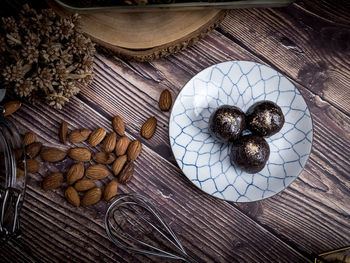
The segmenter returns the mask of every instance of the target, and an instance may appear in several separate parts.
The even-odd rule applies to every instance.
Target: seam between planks
[[[256,57],[274,69],[280,72],[281,72],[290,79],[297,83],[298,84],[302,87],[306,89],[314,96],[318,96],[320,97],[330,105],[348,117],[350,117],[350,113],[347,112],[325,98],[324,97],[317,94],[313,91],[309,89],[302,83],[287,73],[282,69],[278,67],[271,62],[266,57],[256,53],[246,45],[236,38],[231,34],[229,32],[225,32],[222,28],[218,27],[218,28],[214,30],[221,34],[225,37],[230,40],[244,49],[252,55]]]
[[[223,200],[222,201],[228,206],[234,209],[238,212],[242,214],[246,219],[255,223],[259,228],[263,230],[263,232],[267,232],[272,235],[279,240],[289,248],[294,251],[301,256],[310,261],[310,256],[306,253],[296,248],[295,248],[281,239],[280,238],[280,237],[271,232],[261,224],[248,216],[234,205],[230,204],[230,203]],[[77,98],[79,100],[97,114],[99,115],[106,120],[109,120],[104,115],[105,112],[97,107],[96,108],[92,105],[86,103],[84,99],[82,97],[84,96],[78,95]],[[174,168],[179,169],[179,168],[172,163],[168,161],[168,160],[164,158],[152,149],[150,148],[146,145],[149,151],[153,152],[156,155],[168,164]],[[131,134],[126,134],[130,137],[133,138],[135,137]],[[100,62],[104,65],[107,66],[103,61]]]

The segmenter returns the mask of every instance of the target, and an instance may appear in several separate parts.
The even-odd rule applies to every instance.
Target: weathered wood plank
[[[201,262],[256,262],[267,261],[272,262],[285,261],[292,258],[297,262],[303,262],[308,260],[299,254],[260,227],[229,204],[203,193],[185,179],[179,170],[145,146],[142,154],[136,165],[135,177],[131,183],[126,186],[120,186],[121,190],[128,192],[133,191],[145,194],[153,200],[163,213],[166,219],[171,225],[190,252],[200,258]],[[43,175],[36,175],[29,180],[28,198],[25,208],[27,208],[24,220],[41,221],[39,225],[48,236],[54,232],[50,228],[55,220],[57,226],[65,224],[64,230],[75,237],[68,238],[63,235],[50,239],[44,240],[41,236],[37,240],[38,244],[50,242],[54,244],[59,243],[62,250],[68,246],[75,247],[78,252],[83,246],[76,246],[74,242],[88,242],[91,250],[85,252],[90,258],[95,253],[99,254],[99,258],[104,258],[110,254],[114,256],[116,252],[124,256],[108,241],[104,231],[101,219],[104,210],[100,207],[82,208],[74,209],[64,199],[61,191],[52,191],[45,194],[39,187],[39,182]],[[38,128],[38,138],[45,143],[58,141],[55,137],[58,129],[53,124],[58,121],[57,115],[67,113],[67,121],[70,126],[84,126],[87,120],[76,117],[83,112],[94,120],[94,126],[110,127],[110,121],[92,109],[84,105],[78,100],[74,99],[72,103],[61,113],[45,107],[29,107],[25,105],[13,119],[22,131],[29,125]],[[52,165],[42,166],[39,173],[45,173],[48,169],[53,170]],[[57,165],[63,172],[68,161],[63,161]],[[44,117],[39,119],[33,118],[34,113],[43,112]],[[83,231],[86,235],[75,234]],[[252,245],[260,243],[259,247]],[[78,110],[73,110],[79,108],[79,104],[82,108]],[[34,212],[28,211],[30,207]],[[241,231],[236,231],[237,227]]]
[[[46,114],[44,113],[42,114],[44,118],[45,119],[49,122],[48,124],[49,126],[54,125],[55,127],[53,128],[57,129],[60,122],[59,118],[56,117],[60,116],[54,112]],[[64,110],[64,114],[66,114],[68,119],[71,118],[71,120],[73,120],[78,116],[74,116],[79,112],[72,111],[71,109],[66,109],[68,110]],[[80,112],[85,112],[85,106],[80,102],[79,101],[75,107],[80,108]],[[56,139],[53,135],[51,139],[50,136],[47,136],[48,141],[50,141],[50,145],[52,143],[57,143]],[[52,120],[51,121],[49,117],[46,116],[51,116],[49,115],[53,114],[52,116],[56,118],[58,119],[56,121]],[[37,132],[45,134],[45,129],[43,126],[43,131],[37,128]],[[69,124],[74,126],[72,127],[78,128],[79,126],[71,123]],[[92,125],[88,128],[94,128],[97,126],[92,126],[96,124],[90,124],[87,125]],[[339,119],[339,122],[344,122],[344,120]],[[120,103],[122,109],[122,105],[126,105],[124,103]],[[30,114],[27,115],[29,116],[25,116],[30,119]],[[100,98],[94,94],[95,98]],[[104,124],[108,126],[108,121]],[[135,127],[135,134],[137,129]],[[104,110],[102,106],[102,113],[103,111]],[[108,105],[110,106],[105,108],[108,108],[112,105]],[[328,111],[327,114],[331,114]],[[347,122],[345,119],[345,124]],[[112,116],[114,113],[110,115]],[[102,96],[102,95],[103,94],[99,95]],[[138,136],[137,133],[136,136]]]
[[[134,97],[134,103],[128,107],[143,109],[140,115],[144,114],[143,103],[139,103],[139,97],[145,98],[145,93],[149,97],[147,103],[150,105],[155,104],[163,87],[172,87],[172,90],[180,89],[189,78],[204,67],[208,67],[210,62],[206,59],[209,53],[212,61],[240,59],[260,61],[254,56],[218,33],[214,32],[202,41],[195,47],[175,56],[153,62],[151,66],[144,67],[138,63],[131,63],[127,64],[119,62],[114,63],[102,56],[98,56],[95,68],[98,76],[102,76],[97,87],[93,85],[92,90],[84,88],[83,92],[88,94],[87,98],[94,97],[94,101],[90,100],[84,100],[94,108],[99,105],[98,109],[107,112],[111,111],[111,106],[121,112],[124,112],[126,102],[122,100],[124,90]],[[347,159],[350,139],[350,121],[348,117],[299,84],[295,83],[304,96],[310,108],[314,120],[315,136],[313,153],[310,160],[316,163],[322,163],[324,167],[318,166],[314,167],[310,175],[308,188],[298,186],[296,190],[300,192],[299,202],[314,207],[308,211],[312,214],[313,209],[317,210],[320,204],[316,202],[310,204],[308,198],[304,196],[304,192],[316,193],[313,198],[323,198],[324,205],[329,208],[324,213],[341,221],[347,219],[346,215],[334,213],[334,208],[340,206],[343,211],[350,212],[350,207],[344,202],[339,202],[339,197],[332,192],[334,185],[333,181],[340,181],[347,185],[349,184],[348,170],[350,169]],[[300,226],[321,229],[321,239],[317,236],[309,237],[307,231],[304,234],[304,241],[312,238],[313,242],[309,242],[302,246],[298,246],[300,236],[295,236],[293,231],[289,232],[289,236],[283,238],[290,240],[292,244],[309,253],[327,250],[346,245],[350,240],[346,238],[342,240],[335,238],[334,243],[327,235],[331,232],[320,222],[316,223],[305,221]],[[158,147],[164,143],[168,144],[168,136],[167,131],[158,130],[148,145],[164,158],[170,159],[164,150],[159,151]],[[320,181],[316,176],[320,174],[326,178],[331,177],[327,184],[329,191],[323,195],[316,190],[313,181]],[[343,225],[329,222],[332,226],[328,225],[333,236],[337,236],[343,229]],[[154,83],[143,82],[138,79],[141,74],[146,74],[147,79],[158,80],[158,91],[154,91]],[[295,213],[294,208],[285,206],[285,220]],[[112,87],[112,79],[128,79],[117,87]],[[187,59],[192,52],[196,52],[196,61],[191,62]],[[275,217],[271,216],[268,220],[269,228],[273,229]],[[344,197],[348,194],[349,188],[346,187],[342,189]],[[137,114],[131,118],[126,115],[130,122],[139,118]],[[160,117],[159,124],[164,126],[168,124]],[[324,168],[332,169],[333,173],[327,174]],[[138,133],[137,127],[131,132]],[[284,235],[282,230],[275,233]],[[245,213],[250,213],[249,209],[245,209]],[[293,186],[299,181],[297,179]],[[169,76],[168,79],[162,76]],[[322,136],[317,135],[322,132]]]
[[[126,117],[128,136],[140,138],[139,130],[144,120],[153,115],[157,116],[159,124],[156,134],[148,141],[144,141],[146,150],[137,164],[135,179],[127,187],[121,187],[121,192],[137,191],[153,198],[187,248],[204,262],[302,262],[307,260],[288,246],[289,245],[306,255],[346,245],[350,242],[349,193],[350,186],[348,157],[350,136],[348,99],[344,84],[350,84],[346,77],[348,62],[346,45],[343,58],[339,58],[339,49],[327,53],[328,49],[320,48],[322,52],[315,52],[317,36],[313,18],[295,22],[296,18],[306,10],[310,12],[310,4],[303,7],[299,4],[289,8],[293,13],[286,9],[258,11],[232,11],[228,19],[236,19],[236,12],[242,21],[238,24],[239,20],[226,21],[220,30],[224,35],[215,31],[196,46],[176,55],[150,63],[127,63],[98,55],[96,61],[97,79],[89,89],[83,89],[82,94],[60,113],[41,106],[25,107],[13,118],[22,131],[33,129],[44,143],[67,149],[57,143],[56,133],[61,120],[65,119],[72,128],[103,126],[110,129],[110,120],[116,113]],[[315,137],[313,151],[305,172],[286,190],[271,199],[238,206],[251,220],[226,203],[204,194],[186,180],[175,165],[168,143],[167,128],[168,113],[160,113],[156,102],[162,88],[169,88],[174,96],[194,74],[212,64],[233,59],[247,59],[263,62],[272,65],[306,87],[297,85],[306,99],[314,119]],[[102,211],[100,206],[77,210],[69,206],[62,197],[62,192],[56,191],[45,193],[40,190],[39,183],[45,174],[56,169],[65,171],[70,160],[54,165],[45,165],[29,184],[28,198],[23,215],[25,232],[24,241],[45,262],[102,260],[106,261],[131,262],[135,260],[145,262],[143,257],[134,257],[117,250],[107,239],[100,219],[96,218],[96,212]],[[252,29],[248,19],[264,24]],[[336,23],[346,23],[346,17],[342,12]],[[341,41],[336,38],[330,43],[338,49]],[[329,61],[326,71],[318,72],[324,65],[320,61]],[[279,33],[269,31],[267,23],[271,23]],[[295,31],[289,28],[294,23],[302,28]],[[327,17],[335,18],[334,12],[327,9]],[[323,78],[331,76],[326,87],[323,86]],[[346,39],[347,31],[341,31],[340,39]],[[299,43],[304,53],[298,54]],[[70,253],[55,251],[57,247]],[[306,72],[310,67],[315,76]],[[154,258],[146,262],[160,262]],[[247,45],[250,52],[240,47]],[[340,109],[343,113],[331,106],[328,102]],[[278,18],[286,19],[282,24]],[[287,40],[292,39],[297,46]],[[338,89],[332,90],[331,84]],[[72,253],[72,247],[78,249]],[[305,61],[312,61],[309,66]],[[331,27],[330,33],[335,34]]]
[[[33,202],[29,201],[32,209],[36,216],[33,219],[33,215],[25,214],[23,218],[24,223],[30,220],[35,221],[34,222],[30,229],[34,229],[31,239],[36,240],[39,245],[44,241],[48,242],[47,238],[50,237],[54,241],[53,245],[56,247],[50,248],[41,248],[41,251],[46,250],[48,254],[53,249],[57,250],[60,254],[56,256],[57,262],[62,262],[63,259],[78,262],[88,262],[102,260],[106,262],[114,259],[120,262],[128,262],[128,261],[119,256],[112,257],[108,253],[107,255],[100,252],[104,248],[102,240],[91,239],[87,233],[95,230],[91,222],[87,225],[83,225],[84,222],[78,222],[79,217],[76,216],[72,218],[69,214],[63,214],[61,210],[56,210],[57,204],[47,203],[42,193],[36,193],[37,196]],[[40,233],[40,229],[44,228],[46,229],[46,233]],[[68,225],[67,221],[67,217],[72,220]],[[64,202],[62,199],[60,203]],[[49,207],[51,204],[53,208]]]
[[[1,262],[10,262],[8,263],[15,262],[22,262],[20,263],[29,262],[33,262],[35,261],[30,261],[30,256],[26,252],[21,249],[21,247],[16,244],[15,246],[13,242],[9,243],[8,242],[5,246],[1,247]]]
[[[332,143],[327,144],[326,146],[333,150],[342,152],[342,146],[345,145],[350,137],[348,132],[350,129],[349,122],[349,118],[326,103],[318,96],[314,96],[311,92],[296,83],[296,86],[301,90],[310,106],[312,114],[316,117],[321,116],[314,123],[315,126],[324,129],[330,129],[327,127],[331,126],[334,132],[334,139],[332,139]],[[131,89],[130,93],[134,96],[141,96],[145,91],[154,88],[140,83],[136,84],[131,87],[122,87],[110,91],[108,90],[109,86],[105,86],[106,97],[109,97],[114,91],[117,95],[115,96],[115,102],[111,104],[116,106],[122,111],[123,106],[117,106],[124,102],[118,101],[119,96],[118,92],[127,89]],[[159,63],[153,62],[159,69],[157,74],[161,76],[161,73],[171,76],[171,72],[177,72],[181,70],[177,69],[187,63],[188,68],[188,72],[197,72],[195,65],[188,63],[184,58],[181,62],[177,61],[176,65],[172,63],[166,68],[159,67]],[[250,54],[246,53],[237,45],[225,43],[225,38],[221,38],[224,46],[226,44],[227,48],[222,51],[226,53],[231,53],[231,59],[235,59],[237,56],[241,59],[259,60]],[[220,36],[216,35],[212,38],[208,36],[205,43],[200,47],[204,50],[201,56],[197,56],[198,60],[201,60],[204,55],[212,51],[213,42],[220,38]],[[102,93],[102,87],[97,88],[93,87],[94,91],[86,89],[82,92],[86,92],[90,95],[92,95],[96,92],[102,94],[98,102],[95,100],[94,104],[104,105],[107,109],[109,107]],[[154,135],[163,137],[162,141],[167,143],[167,131],[162,132],[160,131]],[[179,79],[184,82],[191,77],[189,73],[186,76],[183,72]],[[119,75],[119,72],[124,70],[116,66],[114,74]],[[157,96],[150,97],[148,103],[152,103],[152,99],[156,103]],[[182,84],[176,83],[170,83],[173,87],[180,86]],[[343,167],[346,163],[346,159],[342,158],[339,162],[343,162]],[[167,126],[167,122],[163,122],[161,118],[160,123]],[[98,64],[96,67],[97,72],[101,72]],[[179,58],[183,54],[179,54],[175,57]],[[104,81],[111,82],[107,77]],[[330,134],[329,138],[333,138],[332,134]],[[130,78],[133,79],[133,75],[131,74]],[[136,88],[136,86],[140,86],[141,88]],[[161,91],[161,88],[158,92],[158,95]],[[123,74],[124,79],[126,74]],[[169,60],[173,58],[170,56]],[[208,50],[205,49],[209,46]],[[138,107],[142,107],[140,104]],[[139,130],[135,130],[136,133]],[[147,92],[148,94],[152,92]]]
[[[346,26],[350,25],[349,15],[350,5],[349,1],[345,0],[333,1],[311,0],[313,1],[299,1],[295,4],[305,12],[320,19],[325,20],[329,22],[334,24],[338,24],[342,26]]]
[[[277,196],[256,203],[239,205],[248,214],[273,232],[277,233],[285,240],[291,241],[291,245],[309,253],[317,253],[347,245],[350,241],[350,211],[349,200],[350,192],[349,163],[347,159],[349,152],[349,143],[348,136],[339,136],[337,132],[342,126],[334,125],[334,120],[349,123],[348,117],[336,115],[342,114],[333,109],[338,114],[332,115],[332,111],[325,112],[331,116],[320,113],[324,111],[313,107],[315,111],[313,115],[314,124],[323,122],[325,126],[315,127],[313,151],[305,170],[291,186]]]
[[[337,9],[337,15],[329,8],[322,13],[313,13],[319,11],[321,5],[333,5],[324,1],[314,1],[308,4],[306,0],[306,4],[298,2],[286,8],[260,10],[256,9],[232,10],[220,27],[220,31],[234,41],[245,47],[254,53],[266,63],[275,67],[335,106],[348,114],[350,110],[350,59],[349,55],[350,31],[350,24],[348,18],[350,11],[349,4],[343,1],[337,5],[343,5]]]

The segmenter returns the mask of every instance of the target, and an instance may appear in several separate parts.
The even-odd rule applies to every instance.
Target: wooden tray
[[[105,51],[130,60],[143,61],[148,61],[180,51],[195,43],[218,25],[225,16],[226,10],[210,9],[205,10],[185,11],[172,11],[156,12],[134,13],[122,13],[111,10],[106,12],[97,13],[81,14],[83,30]],[[52,1],[48,1],[49,5],[62,16],[71,14],[71,12],[59,6]]]

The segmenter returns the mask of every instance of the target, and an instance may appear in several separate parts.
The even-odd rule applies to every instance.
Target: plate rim
[[[275,197],[277,195],[281,193],[292,185],[295,181],[305,169],[305,167],[309,160],[313,148],[314,138],[314,122],[308,105],[304,97],[296,85],[292,81],[289,77],[269,65],[263,64],[259,62],[246,60],[230,60],[214,64],[203,69],[198,72],[187,81],[182,87],[178,93],[171,107],[170,112],[168,123],[168,138],[173,157],[175,157],[176,164],[188,181],[197,188],[203,193],[211,196],[215,198],[229,202],[238,203],[250,203],[265,200],[269,198]],[[286,187],[275,193],[270,196],[255,200],[239,201],[235,201],[226,199],[222,197],[211,194],[204,190],[200,188],[197,184],[193,183],[180,166],[175,156],[173,149],[172,142],[171,144],[170,127],[174,108],[175,104],[179,98],[185,87],[197,76],[204,71],[208,70],[213,67],[223,64],[230,63],[236,63],[238,62],[245,62],[257,64],[267,67],[282,75],[286,79],[293,84],[294,88],[299,92],[306,105],[306,107],[309,112],[310,117],[311,121],[311,138],[310,149],[307,155],[307,157],[304,165],[300,171]]]

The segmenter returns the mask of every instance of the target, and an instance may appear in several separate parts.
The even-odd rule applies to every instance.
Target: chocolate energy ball
[[[246,113],[247,128],[254,134],[266,137],[272,136],[281,130],[283,126],[285,121],[284,116],[281,109],[278,105],[273,102],[269,101],[261,101],[254,104],[250,107]]]
[[[251,134],[242,137],[238,140],[234,141],[232,145],[231,156],[231,163],[237,167],[248,173],[256,173],[261,171],[265,166],[270,154],[270,149],[268,144],[264,138],[256,135]]]
[[[226,142],[235,140],[239,138],[245,128],[245,115],[238,107],[227,105],[222,105],[215,110],[210,117],[209,122],[209,131],[212,136],[216,139],[222,142]]]

